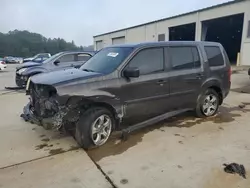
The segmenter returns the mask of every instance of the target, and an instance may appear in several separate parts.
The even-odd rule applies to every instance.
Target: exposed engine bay
[[[20,117],[23,117],[25,121],[30,121],[38,124],[43,126],[47,129],[61,129],[64,124],[69,123],[73,123],[77,121],[79,117],[80,111],[76,105],[67,105],[67,100],[66,102],[67,97],[63,98],[58,96],[56,90],[53,86],[38,84],[34,84],[31,82],[29,87],[30,101],[24,108],[23,113]]]

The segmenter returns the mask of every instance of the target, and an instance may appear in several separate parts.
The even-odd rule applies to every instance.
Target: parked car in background
[[[6,56],[8,57],[4,57],[4,62],[7,64],[14,64],[19,63],[17,59],[17,58],[10,56]]]
[[[0,58],[0,70],[4,70],[7,66],[5,62],[4,63],[3,58]]]
[[[215,115],[223,101],[229,93],[231,85],[231,69],[227,54],[221,44],[210,42],[189,42],[168,42],[146,43],[130,45],[120,45],[104,48],[78,69],[63,70],[37,75],[31,78],[27,86],[30,93],[30,101],[24,108],[24,118],[28,117],[37,122],[41,123],[44,127],[58,129],[69,130],[73,133],[76,140],[81,147],[86,148],[96,147],[105,144],[113,130],[120,130],[125,127],[123,130],[124,134],[155,123],[169,117],[174,116],[180,113],[191,110],[195,111],[198,117],[209,117]]]
[[[27,62],[22,64],[16,68],[16,75],[15,79],[16,81],[16,85],[20,87],[25,86],[27,81],[30,76],[41,73],[48,72],[61,69],[72,68],[78,68],[95,54],[94,52],[61,52],[52,56],[43,62],[41,63],[31,62]]]
[[[17,57],[16,60],[19,64],[23,63],[23,58],[19,57]]]
[[[40,53],[34,56],[35,57],[26,58],[22,61],[24,62],[27,62],[32,61],[40,63],[51,57],[51,54],[49,53]]]

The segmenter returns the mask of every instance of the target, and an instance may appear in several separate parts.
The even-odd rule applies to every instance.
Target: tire
[[[109,138],[114,127],[114,122],[115,124],[114,118],[111,112],[105,108],[99,107],[95,107],[88,110],[82,114],[79,120],[76,125],[75,134],[75,138],[80,147],[87,149],[98,147],[99,147],[107,142],[108,138]],[[102,140],[104,141],[97,142],[98,138],[98,134],[99,135],[101,140],[103,136],[104,137],[105,137],[105,133],[107,135],[105,139]],[[94,134],[93,132],[94,128],[98,133]],[[101,116],[104,120],[103,124],[101,124],[102,120]],[[108,125],[107,121],[110,121],[110,125]]]
[[[219,102],[220,100],[219,95],[215,90],[211,89],[207,89],[205,92],[200,95],[195,109],[196,115],[197,117],[201,118],[214,116],[218,111],[219,106],[220,102]],[[206,110],[207,106],[209,108]]]

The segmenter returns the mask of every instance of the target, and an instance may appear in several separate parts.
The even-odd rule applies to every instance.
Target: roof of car
[[[96,51],[64,51],[60,53],[87,53],[93,55],[98,52]]]
[[[145,42],[141,43],[127,44],[123,44],[108,46],[111,47],[126,47],[137,48],[151,46],[161,46],[174,44],[185,45],[203,44],[204,45],[219,45],[219,43],[214,42],[198,41],[168,41],[166,42]]]

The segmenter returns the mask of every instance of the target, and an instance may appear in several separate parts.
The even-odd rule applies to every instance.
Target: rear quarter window
[[[188,46],[171,46],[169,49],[169,53],[170,53],[172,69],[175,70],[181,70],[198,68],[202,65],[201,64],[199,54],[199,53],[196,47]]]
[[[208,60],[209,66],[212,67],[223,66],[224,64],[224,60],[223,55],[219,47],[215,46],[205,46],[205,50]]]
[[[78,54],[77,57],[77,61],[86,61],[90,59],[92,57],[88,54]]]

